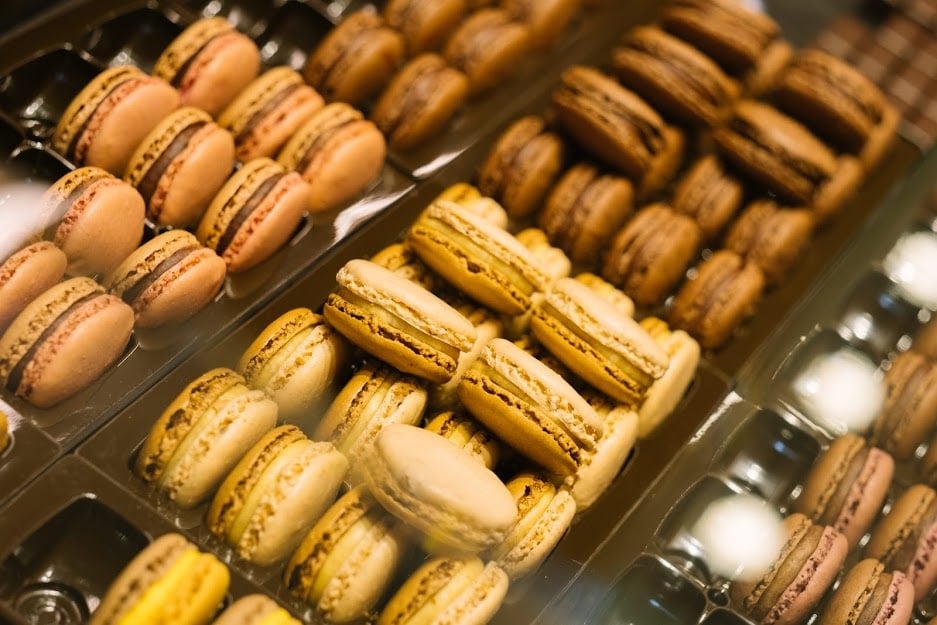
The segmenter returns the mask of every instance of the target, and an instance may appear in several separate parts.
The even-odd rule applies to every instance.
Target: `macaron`
[[[279,606],[273,599],[261,594],[252,594],[241,597],[228,606],[217,619],[213,621],[213,625],[301,625],[301,621],[293,618],[287,610]]]
[[[764,289],[765,279],[761,270],[731,250],[719,250],[696,267],[696,275],[685,283],[678,293],[670,311],[669,320],[671,327],[684,330],[692,336],[706,349],[715,349],[725,344],[738,328],[754,314]]]
[[[211,250],[202,246],[192,234],[183,230],[170,230],[155,237],[135,250],[102,283],[107,289],[132,307],[137,327],[148,328],[181,322],[189,318],[213,300],[222,286],[226,274],[225,261]]]
[[[407,151],[440,134],[455,114],[463,105],[468,95],[469,81],[464,73],[448,65],[442,57],[433,53],[426,53],[410,60],[392,79],[380,96],[372,109],[370,116],[394,149]]]
[[[500,3],[501,8],[507,11],[513,18],[526,24],[530,31],[531,46],[535,49],[540,49],[548,47],[558,41],[578,13],[582,4],[581,0],[505,0]]]
[[[410,576],[387,603],[377,620],[375,625],[416,625],[423,622],[481,625],[487,623],[494,617],[504,600],[509,586],[509,577],[494,562],[485,563],[477,557],[458,558],[436,557],[426,561]]]
[[[237,30],[224,17],[210,17],[196,20],[168,45],[157,60],[153,68],[153,75],[165,80],[179,90],[182,104],[200,108],[214,117],[257,76],[260,68],[260,53],[254,41]]]
[[[783,526],[786,540],[776,561],[760,579],[749,581],[734,581],[730,589],[730,595],[735,605],[753,621],[778,625],[793,625],[803,622],[833,583],[845,559],[848,549],[846,538],[831,527],[814,524],[802,514],[794,513],[784,519]]]
[[[29,302],[61,280],[65,273],[68,261],[67,256],[54,243],[47,241],[38,241],[27,245],[16,251],[0,263],[0,335]]]
[[[236,369],[245,379],[250,387],[262,390],[277,403],[280,415],[289,421],[312,417],[346,363],[349,350],[347,342],[318,315],[303,307],[287,311],[264,328],[244,351],[238,361]]]
[[[465,18],[468,9],[467,0],[439,0],[432,2],[426,2],[422,0],[390,0],[384,5],[383,14],[389,25],[402,33],[407,42],[407,50],[411,56],[430,51],[438,50],[451,35]]]
[[[893,503],[890,512],[876,524],[863,552],[863,557],[877,559],[889,570],[897,570],[903,572],[914,586],[914,602],[920,601],[932,591],[937,580],[937,560],[934,556],[934,547],[937,542],[937,493],[929,487],[916,483],[903,492]]]
[[[701,355],[699,343],[683,330],[673,330],[661,319],[651,316],[641,320],[640,325],[658,344],[666,354],[669,363],[666,372],[652,384],[647,391],[643,402],[638,409],[638,438],[643,439],[651,435],[663,421],[670,416],[682,400],[695,378]]]
[[[207,113],[192,107],[182,107],[163,119],[142,141],[129,161],[124,179],[139,191],[147,206],[147,217],[160,226],[184,227],[196,225],[212,199],[232,172],[234,165],[234,143],[231,134],[215,124]]]
[[[359,111],[344,103],[331,103],[311,116],[293,135],[279,153],[278,161],[287,168],[299,172],[309,185],[308,208],[313,213],[330,210],[343,206],[356,198],[377,179],[383,170],[386,156],[386,143],[383,135],[373,122],[364,118]]]
[[[567,490],[559,489],[546,479],[534,473],[523,472],[505,483],[517,505],[518,515],[516,523],[503,542],[487,552],[486,557],[497,564],[511,579],[517,579],[533,573],[551,553],[570,527],[577,510],[575,500]]]
[[[163,411],[153,424],[135,460],[134,471],[145,482],[164,492],[172,501],[185,508],[194,506],[208,497],[247,451],[267,432],[276,425],[277,405],[261,391],[250,389],[240,375],[228,369],[218,368],[204,373],[188,384]]]
[[[499,440],[476,421],[469,416],[460,411],[446,411],[438,414],[427,422],[425,428],[447,440],[489,469],[494,470],[502,454],[501,446]]]
[[[481,165],[478,175],[478,186],[481,193],[498,201],[513,219],[523,219],[539,208],[560,171],[563,159],[563,143],[559,136],[547,129],[544,120],[538,116],[526,116],[512,123],[499,137]]]
[[[740,181],[726,169],[723,163],[715,155],[710,154],[702,157],[695,162],[677,184],[672,195],[670,205],[677,212],[690,216],[696,221],[706,240],[711,241],[716,239],[730,222],[742,204],[744,190]]]
[[[590,265],[596,265],[614,233],[620,229],[631,214],[633,203],[633,186],[626,178],[605,172],[590,164],[582,162],[566,170],[550,191],[538,216],[538,224],[547,234],[552,243],[560,247],[575,262]]]
[[[341,101],[356,106],[378,94],[388,82],[405,59],[406,45],[404,35],[388,25],[380,15],[369,9],[364,9],[347,14],[339,24],[333,28],[310,53],[302,70],[303,78],[329,102]]]
[[[779,111],[771,105],[751,100],[742,100],[736,104],[732,116],[726,124],[714,130],[713,138],[722,156],[738,170],[779,196],[783,201],[812,206],[819,221],[824,221],[837,212],[845,200],[858,185],[861,174],[861,167],[856,159],[848,156],[838,157],[803,125]]]
[[[218,489],[206,515],[206,525],[212,533],[234,547],[240,557],[262,566],[272,564],[290,554],[298,545],[305,534],[334,501],[349,466],[348,461],[331,443],[310,441],[295,425],[283,425],[267,432],[240,460]]]
[[[711,59],[687,43],[655,26],[639,26],[629,30],[620,45],[612,53],[612,72],[626,85],[667,115],[682,122],[704,127],[711,127],[719,124],[727,117],[731,103],[738,94],[738,88]]]
[[[290,594],[308,603],[327,623],[344,623],[356,621],[371,611],[388,588],[403,558],[410,546],[396,519],[385,511],[362,485],[348,491],[331,506],[306,535],[290,559],[283,574],[283,581]]]
[[[815,223],[813,212],[807,209],[795,209],[783,208],[771,199],[753,201],[740,214],[727,233],[724,244],[725,248],[732,250],[761,269],[769,286],[779,285],[794,266],[805,254],[809,246]]]
[[[110,585],[100,603],[91,615],[90,625],[138,624],[162,622],[172,622],[181,625],[207,625],[215,614],[227,593],[230,577],[227,567],[212,554],[202,552],[179,533],[169,533],[158,537],[132,559]]]
[[[461,182],[449,186],[435,198],[431,204],[445,201],[455,203],[467,209],[493,224],[503,229],[508,229],[509,219],[507,212],[502,205],[492,198],[482,195],[479,189],[467,183]]]
[[[263,156],[246,163],[224,183],[200,219],[196,234],[201,243],[212,250],[225,261],[227,272],[233,274],[245,271],[266,260],[287,243],[301,222],[307,208],[311,187],[300,175]]]
[[[375,253],[369,260],[407,279],[420,285],[430,291],[434,291],[440,280],[420,260],[409,245],[404,242],[397,242],[389,245]]]
[[[43,210],[55,216],[58,223],[52,236],[55,243],[68,257],[67,272],[71,275],[107,274],[140,244],[143,234],[145,211],[144,201],[136,189],[102,169],[95,167],[81,167],[62,176],[42,196]]]
[[[419,427],[402,424],[391,424],[382,429],[369,453],[362,460],[367,487],[384,508],[419,533],[423,548],[432,553],[477,553],[503,541],[517,519],[518,511],[511,493],[495,474],[442,437]]]
[[[858,155],[866,170],[875,166],[895,139],[899,116],[878,87],[858,70],[847,63],[821,50],[813,49],[799,52],[784,70],[772,95],[778,105],[834,144]]]
[[[544,230],[534,227],[528,227],[516,233],[515,238],[530,251],[532,256],[548,279],[547,286],[551,285],[560,279],[568,277],[572,270],[572,261],[560,248],[552,246]]]
[[[634,317],[635,307],[633,300],[622,291],[606,280],[595,274],[590,272],[582,272],[575,275],[574,279],[589,287],[592,291],[606,300],[617,310],[620,315],[630,317]]]
[[[218,116],[218,124],[230,131],[234,139],[236,158],[242,162],[263,156],[272,157],[304,122],[324,105],[323,98],[317,91],[305,83],[301,75],[289,67],[279,66],[268,70],[252,81]]]
[[[52,139],[52,148],[78,166],[96,166],[118,176],[123,174],[134,151],[147,134],[164,118],[180,105],[180,94],[163,79],[150,76],[133,66],[122,65],[106,69],[89,82],[73,99],[57,123]]]
[[[873,423],[869,438],[875,444],[880,446],[900,460],[910,459],[918,448],[937,428],[937,364],[916,352],[908,351],[897,355],[885,375],[887,393],[884,405]]]
[[[634,450],[638,434],[639,420],[634,410],[618,404],[596,391],[584,391],[584,397],[602,420],[603,432],[588,463],[580,466],[572,478],[572,483],[568,489],[576,505],[577,514],[583,512],[596,502],[619,475]]]
[[[910,623],[914,610],[914,591],[906,575],[899,571],[888,571],[879,561],[872,559],[865,559],[852,566],[847,572],[820,615],[817,625],[839,625],[845,623],[860,623],[867,622],[879,625],[906,625]]]
[[[106,293],[101,286],[89,278],[79,277],[56,284],[38,296],[20,312],[0,337],[0,378],[6,391],[39,408],[49,408],[72,396],[92,383],[117,361],[130,341],[133,325],[133,310],[119,299]]]
[[[531,323],[531,332],[536,339],[574,373],[593,386],[627,406],[639,407],[648,388],[666,372],[669,362],[666,354],[653,338],[632,318],[619,315],[614,306],[580,282],[570,278],[564,278],[556,282],[534,308]]]
[[[587,152],[607,165],[629,177],[635,183],[638,198],[645,198],[663,187],[674,176],[682,158],[684,139],[680,131],[666,124],[659,114],[638,96],[621,85],[613,78],[595,69],[585,66],[572,66],[562,73],[559,83],[551,95],[559,125]]]
[[[338,290],[330,294],[323,308],[323,314],[330,324],[352,342],[371,354],[404,372],[438,383],[446,382],[455,374],[460,354],[471,349],[477,336],[471,322],[438,297],[410,281],[372,262],[361,259],[353,259],[344,265],[337,274]]]
[[[316,440],[330,441],[352,463],[352,470],[347,481],[351,483],[361,482],[363,469],[361,465],[364,458],[368,457],[376,439],[382,429],[392,423],[419,424],[428,400],[424,383],[378,362],[369,362],[354,373],[329,406],[315,430],[314,436]]]
[[[697,48],[720,64],[726,71],[742,79],[749,94],[758,95],[768,90],[776,81],[780,71],[785,67],[792,55],[791,46],[780,37],[780,27],[769,15],[735,0],[679,0],[670,4],[659,16],[662,27]]]
[[[518,66],[530,49],[530,31],[526,24],[514,20],[511,14],[501,8],[484,8],[471,13],[460,25],[448,41],[443,53],[446,60],[451,66],[465,74],[468,79],[470,96],[477,96],[503,83],[515,73]]]
[[[870,527],[882,508],[894,475],[894,461],[890,455],[879,449],[866,444],[863,438],[853,434],[846,434],[833,440],[828,447],[817,459],[806,478],[803,488],[794,505],[794,510],[803,513],[817,523],[831,526],[843,534],[851,546],[855,546]]]
[[[458,289],[481,304],[495,311],[510,315],[522,314],[530,307],[532,294],[544,289],[548,279],[525,246],[504,230],[493,225],[464,208],[448,202],[439,202],[430,205],[410,228],[406,240],[423,262]]]
[[[459,396],[467,410],[498,437],[523,455],[551,473],[563,476],[571,475],[587,460],[603,432],[601,420],[589,404],[557,373],[531,355],[505,339],[493,339],[466,373],[459,388]]]
[[[642,209],[616,233],[612,237],[602,265],[602,276],[611,283],[617,286],[639,306],[649,308],[659,305],[679,283],[698,253],[703,243],[703,236],[699,227],[693,219],[676,211],[664,204],[656,203]]]

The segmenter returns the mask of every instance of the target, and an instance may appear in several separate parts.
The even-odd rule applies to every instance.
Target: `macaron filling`
[[[148,289],[157,282],[160,278],[192,253],[201,248],[198,244],[187,246],[177,250],[160,262],[150,271],[141,276],[140,279],[122,291],[120,295],[121,299],[126,303],[132,305]]]
[[[85,304],[103,294],[99,292],[93,292],[77,300],[70,305],[45,328],[12,368],[7,378],[5,387],[10,393],[15,393],[22,381],[26,368],[33,359],[40,348],[66,321],[69,317]]]
[[[281,172],[275,174],[262,182],[254,191],[229,222],[218,242],[216,252],[222,256],[231,244],[239,230],[280,181],[286,174]],[[234,201],[236,193],[221,212],[223,214],[230,211],[230,203]]]
[[[246,142],[259,124],[270,115],[296,91],[302,86],[301,83],[292,83],[285,86],[264,101],[263,105],[253,112],[241,128],[235,137],[235,144],[240,145]]]
[[[879,470],[879,463],[886,454],[877,448],[865,449],[854,462],[860,462],[861,469],[858,475],[852,483],[843,502],[836,502],[840,507],[830,507],[834,511],[839,510],[839,514],[831,525],[837,530],[846,535],[857,511],[863,502],[871,480]]]

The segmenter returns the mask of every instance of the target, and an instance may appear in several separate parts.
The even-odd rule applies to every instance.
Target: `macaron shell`
[[[407,48],[410,56],[438,49],[465,18],[468,7],[466,0],[451,0],[428,2],[421,0],[391,0],[385,4],[383,13],[389,25],[403,33],[407,40]]]
[[[60,281],[64,275],[67,264],[67,256],[52,243],[47,241],[41,241],[26,246],[13,254],[0,265],[0,335],[26,306],[34,299]]]
[[[733,176],[726,172],[724,166],[715,155],[708,155],[699,159],[677,185],[671,200],[671,205],[676,211],[693,217],[708,240],[714,240],[731,220],[742,204],[743,190],[741,183]]]
[[[132,186],[117,178],[104,178],[93,181],[77,199],[68,208],[54,234],[54,241],[70,259],[67,270],[70,275],[108,274],[139,245],[143,235],[145,207],[142,197]]]
[[[873,424],[870,436],[872,441],[901,460],[911,458],[917,448],[933,433],[937,416],[937,364],[914,352],[903,352],[895,358],[885,376],[887,391],[885,405]]]
[[[253,594],[241,597],[230,605],[213,621],[211,625],[264,625],[265,619],[272,618],[279,613],[283,613],[283,621],[278,621],[278,625],[301,625],[301,622],[293,618],[271,598],[261,594]]]
[[[576,504],[577,513],[581,513],[591,506],[606,490],[620,473],[635,446],[639,430],[639,417],[634,411],[620,407],[612,407],[604,417],[602,437],[597,441],[595,450],[591,456],[589,462],[579,467],[575,474],[569,491]]]
[[[701,354],[700,344],[682,329],[667,333],[665,337],[655,337],[666,353],[669,361],[667,372],[648,389],[643,402],[638,410],[639,425],[638,430],[638,438],[643,439],[651,435],[664,420],[671,415],[686,393],[695,378]],[[642,328],[646,326],[642,321]]]
[[[547,47],[557,41],[580,10],[581,0],[507,0],[500,5],[515,18],[526,23],[530,30],[531,44],[533,48],[538,49]]]
[[[756,201],[749,205],[737,219],[727,234],[724,245],[738,253],[761,268],[769,286],[780,284],[797,261],[802,258],[809,245],[815,222],[811,211],[804,209],[784,209],[769,201]]]

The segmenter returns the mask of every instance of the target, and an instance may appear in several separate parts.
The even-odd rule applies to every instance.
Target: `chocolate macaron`
[[[128,163],[124,178],[139,191],[147,206],[147,217],[158,225],[181,227],[196,225],[209,203],[231,173],[234,166],[234,142],[230,133],[216,125],[207,113],[192,107],[183,107],[169,115],[154,128],[139,145]]]
[[[199,222],[196,235],[201,243],[214,251],[225,261],[227,272],[233,274],[245,271],[264,261],[287,243],[302,220],[307,208],[310,188],[300,175],[267,158],[263,157],[248,162],[227,180],[213,199]]]
[[[106,293],[102,287],[91,279],[80,277],[61,282],[35,298],[13,321],[0,338],[0,379],[7,391],[40,408],[52,407],[83,389],[103,374],[120,356],[130,340],[133,327],[133,311],[119,299]]]
[[[741,206],[744,190],[737,178],[727,171],[722,162],[714,155],[710,154],[700,158],[678,182],[671,198],[671,205],[677,212],[690,216],[696,221],[707,240],[714,240],[732,219]]]
[[[487,8],[476,11],[463,21],[446,44],[443,55],[449,64],[466,75],[469,83],[469,95],[476,96],[492,89],[505,81],[514,74],[519,64],[530,48],[530,31],[526,24],[514,20],[511,14],[501,8]]]
[[[133,66],[110,67],[95,77],[71,102],[56,126],[52,140],[52,147],[78,166],[88,165],[100,167],[117,176],[122,175],[132,154],[138,145],[159,122],[180,105],[180,93],[164,80],[150,76]]]
[[[874,559],[866,559],[859,562],[849,569],[820,615],[817,625],[832,625],[870,623],[877,625],[906,625],[910,623],[914,610],[914,590],[906,575],[899,571],[888,571],[882,563]]]
[[[887,393],[884,406],[872,426],[870,440],[901,460],[911,458],[917,449],[937,428],[937,364],[915,352],[909,351],[898,354],[885,375]]]
[[[383,15],[391,27],[402,33],[406,40],[408,52],[411,56],[440,49],[465,18],[468,9],[467,0],[436,0],[432,2],[421,0],[389,0],[384,6]]]
[[[199,108],[214,116],[218,114],[231,100],[257,76],[260,68],[260,53],[253,40],[237,30],[224,17],[211,17],[198,20],[187,27],[162,53],[153,67],[153,75],[166,80],[179,91],[182,104]]]
[[[386,143],[383,135],[373,122],[367,119],[357,110],[344,103],[333,103],[322,108],[303,124],[280,151],[278,161],[289,169],[298,171],[309,185],[308,202],[309,210],[314,213],[341,207],[357,197],[381,175],[386,157]]]
[[[576,16],[581,7],[581,0],[503,0],[500,4],[501,8],[507,11],[514,19],[525,23],[529,27],[531,44],[534,49],[546,48],[559,40],[561,36]]]
[[[64,276],[68,261],[66,255],[54,243],[47,241],[39,241],[25,246],[14,252],[0,263],[0,335],[4,331],[18,314],[36,297],[59,282]]]
[[[573,66],[564,71],[551,97],[559,124],[587,151],[608,165],[625,174],[634,181],[639,197],[646,197],[663,187],[677,171],[683,153],[684,139],[681,131],[665,124],[663,118],[638,96],[621,85],[611,77],[591,67]]]
[[[57,180],[43,196],[44,210],[52,214],[59,222],[54,231],[53,240],[69,259],[67,271],[71,275],[107,274],[140,244],[143,235],[145,207],[142,197],[132,186],[98,167],[82,167],[72,171]]]
[[[380,92],[403,62],[405,57],[406,47],[404,36],[386,23],[381,16],[369,9],[363,9],[345,16],[341,23],[334,27],[309,55],[303,69],[303,78],[329,102],[340,101],[356,106]]]
[[[305,83],[301,75],[289,67],[279,66],[266,71],[249,84],[218,116],[218,123],[231,132],[235,142],[237,159],[243,162],[262,156],[272,157],[303,123],[324,105],[323,97],[314,89]]]
[[[765,199],[752,202],[739,216],[727,233],[724,245],[761,269],[768,285],[779,285],[789,271],[807,250],[814,227],[814,216],[811,210],[782,208],[773,201]]]

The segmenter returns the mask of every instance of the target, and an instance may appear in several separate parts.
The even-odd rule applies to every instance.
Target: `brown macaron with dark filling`
[[[910,351],[898,354],[885,375],[887,393],[884,406],[872,426],[870,440],[901,460],[911,458],[918,446],[926,440],[937,428],[937,364],[916,352]]]
[[[814,216],[811,210],[782,208],[772,201],[766,199],[752,202],[741,214],[730,229],[725,240],[725,247],[736,252],[748,261],[756,264],[763,272],[769,286],[780,284],[788,272],[803,256],[809,244],[814,225]]]
[[[464,19],[468,11],[467,0],[389,0],[385,3],[383,14],[389,26],[397,30],[406,38],[409,55],[415,55],[440,49],[446,41]]]
[[[465,20],[448,41],[443,53],[446,60],[451,66],[465,73],[469,82],[469,95],[476,96],[490,90],[503,83],[514,74],[520,62],[530,49],[530,32],[526,24],[514,20],[508,12],[502,9],[490,8],[474,12]]]
[[[672,196],[671,205],[677,212],[688,215],[696,221],[707,240],[714,240],[732,219],[742,203],[744,190],[740,182],[727,171],[717,156],[709,154],[701,157],[679,181]]]
[[[505,10],[516,20],[526,23],[530,30],[531,44],[536,49],[545,48],[558,41],[561,36],[576,16],[581,7],[581,0],[502,0],[500,7]]]

